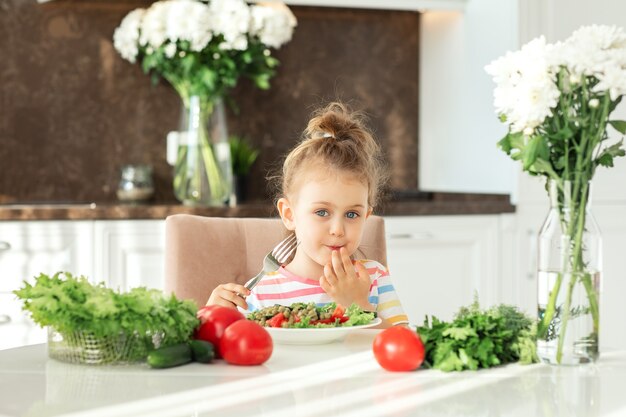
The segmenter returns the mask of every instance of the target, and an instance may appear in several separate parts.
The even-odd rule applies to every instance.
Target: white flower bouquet
[[[113,34],[114,46],[123,58],[133,63],[140,62],[145,73],[150,73],[155,83],[161,77],[168,81],[179,94],[188,114],[196,115],[201,121],[193,130],[194,146],[179,147],[174,177],[174,193],[179,200],[189,204],[223,204],[230,194],[230,167],[227,136],[223,138],[220,149],[214,149],[216,138],[210,136],[206,126],[217,102],[235,86],[240,76],[250,78],[260,89],[269,89],[269,79],[274,75],[278,61],[272,56],[269,48],[278,48],[290,40],[297,22],[290,10],[280,2],[273,1],[251,5],[242,0],[165,0],[155,2],[147,9],[134,9],[123,20]],[[215,160],[217,154],[221,155],[219,162]],[[192,137],[191,128],[186,137]]]
[[[231,88],[235,86],[240,75],[251,78],[259,88],[269,89],[269,80],[274,74],[278,61],[272,57],[269,47],[278,48],[291,39],[296,20],[290,10],[281,3],[273,2],[249,6],[242,0],[166,0],[153,3],[148,9],[137,9],[130,12],[115,31],[113,38],[115,47],[121,56],[132,63],[140,62],[145,72],[165,78],[177,91],[184,101],[194,94],[212,101],[221,97]]]
[[[620,27],[594,26],[581,27],[565,41],[547,45],[543,36],[533,40],[515,52],[510,52],[489,64],[485,69],[495,80],[494,103],[500,119],[508,125],[508,132],[498,144],[512,159],[520,161],[524,170],[533,175],[545,176],[555,192],[551,197],[559,212],[558,220],[560,232],[558,244],[561,254],[559,269],[549,281],[551,287],[545,305],[539,300],[538,342],[555,343],[555,358],[541,358],[553,363],[561,363],[566,339],[567,320],[586,315],[590,316],[591,330],[582,340],[574,341],[574,352],[582,343],[591,350],[597,349],[599,322],[598,291],[599,272],[595,261],[589,258],[590,244],[585,240],[590,183],[598,166],[612,167],[615,157],[624,156],[622,141],[608,145],[607,127],[611,126],[622,134],[626,133],[626,122],[609,118],[626,92],[626,35]],[[584,294],[579,305],[575,295],[579,293]],[[564,290],[560,287],[568,282]]]

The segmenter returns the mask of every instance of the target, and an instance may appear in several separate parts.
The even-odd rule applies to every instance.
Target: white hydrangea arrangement
[[[123,58],[133,63],[140,63],[144,71],[151,74],[155,83],[161,77],[168,81],[178,93],[189,116],[189,125],[182,131],[173,133],[184,139],[172,141],[176,153],[173,185],[175,197],[187,205],[223,205],[230,195],[231,170],[230,153],[223,128],[214,130],[223,134],[209,133],[208,123],[218,103],[237,82],[240,76],[249,77],[260,89],[266,89],[278,63],[268,48],[278,48],[290,40],[297,22],[289,8],[277,1],[249,5],[243,0],[162,0],[154,3],[147,9],[136,9],[127,14],[113,34],[114,46]]]
[[[244,0],[162,0],[154,3],[147,9],[137,9],[129,12],[114,33],[114,46],[123,58],[132,63],[140,62],[145,72],[152,74],[154,78],[163,77],[175,88],[184,100],[195,94],[211,101],[221,97],[231,88],[235,86],[239,75],[250,77],[259,88],[266,89],[278,63],[268,48],[278,48],[290,40],[297,22],[290,10],[284,4],[277,2],[249,5]]]

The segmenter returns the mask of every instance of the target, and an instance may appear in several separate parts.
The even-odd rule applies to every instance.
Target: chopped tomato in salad
[[[347,308],[332,302],[322,306],[316,306],[315,303],[295,303],[290,306],[275,305],[254,311],[247,315],[247,319],[254,321],[266,327],[285,328],[309,328],[354,326],[370,323],[376,316],[375,312],[363,311],[358,305],[354,304]]]

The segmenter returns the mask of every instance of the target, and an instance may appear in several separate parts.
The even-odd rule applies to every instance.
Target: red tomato
[[[244,315],[235,308],[220,306],[208,306],[201,309],[197,314],[201,322],[200,326],[195,331],[194,338],[207,341],[214,345],[216,352],[216,357],[221,357],[221,353],[219,347],[219,343],[227,327],[233,323],[240,320],[245,320]]]
[[[342,316],[338,318],[331,317],[331,318],[316,320],[311,321],[310,324],[314,325],[315,324],[330,324],[335,323],[336,320],[339,320],[340,323],[343,323],[349,320],[349,317],[345,316]]]
[[[346,309],[342,306],[341,305],[337,305],[332,315],[332,318],[341,318],[344,316],[345,312]]]
[[[205,321],[205,317],[208,313],[211,310],[216,307],[219,307],[216,305],[206,305],[198,310],[196,316],[197,314],[197,318],[201,321],[201,325]]]
[[[373,349],[374,355],[378,363],[385,369],[389,371],[412,371],[418,368],[422,364],[425,354],[425,348],[418,334],[409,328],[398,326],[386,329],[377,335],[373,343]]]
[[[240,320],[228,326],[221,339],[220,344],[220,350],[224,358],[228,363],[236,365],[260,365],[269,359],[273,350],[273,343],[270,334],[261,326],[257,323],[249,320]]]
[[[283,313],[281,312],[282,313],[278,313],[270,319],[266,321],[266,324],[270,327],[274,327],[278,328],[282,327],[282,323],[286,321],[287,321]]]

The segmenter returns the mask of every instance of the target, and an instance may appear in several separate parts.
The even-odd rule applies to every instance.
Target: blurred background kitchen
[[[172,191],[172,168],[166,161],[166,134],[180,127],[181,101],[175,92],[164,80],[154,86],[139,66],[123,61],[112,45],[113,32],[130,10],[151,5],[151,0],[0,0],[0,275],[0,348],[41,341],[41,336],[23,316],[10,291],[40,272],[67,270],[122,289],[140,285],[162,287],[163,219],[170,214],[183,212],[205,215],[262,217],[272,215],[265,175],[298,138],[312,110],[336,98],[366,112],[391,166],[391,198],[378,212],[386,217],[390,268],[413,323],[421,322],[426,313],[448,318],[460,305],[470,303],[476,290],[485,305],[507,301],[534,313],[536,294],[534,254],[536,233],[547,211],[547,199],[542,185],[518,171],[519,167],[495,146],[506,130],[496,117],[492,102],[493,83],[483,69],[488,62],[544,33],[549,43],[566,37],[579,26],[590,23],[625,25],[626,5],[614,0],[341,0],[286,1],[298,21],[292,40],[273,53],[280,63],[269,90],[259,90],[243,77],[229,96],[232,106],[226,105],[229,132],[245,138],[259,153],[246,187],[248,201],[233,208],[186,208],[177,202]],[[620,301],[625,263],[621,253],[626,237],[626,164],[620,159],[615,169],[599,172],[594,183],[594,212],[603,231],[605,250],[603,329],[619,325],[626,316],[626,305]],[[155,194],[146,205],[122,205],[117,193],[123,167],[129,165],[149,165]],[[600,344],[626,347],[626,338],[608,330]]]

